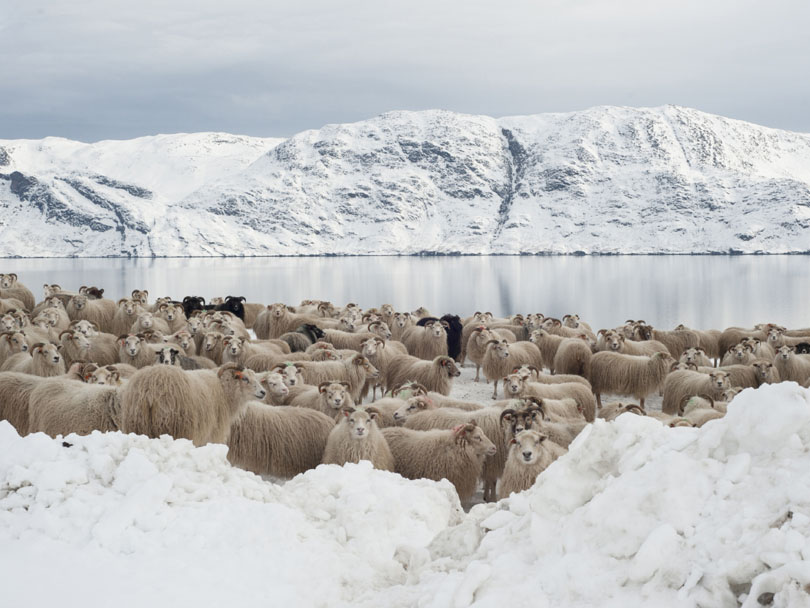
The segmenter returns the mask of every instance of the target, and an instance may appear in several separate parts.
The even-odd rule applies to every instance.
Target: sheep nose
[[[259,389],[261,390],[257,391],[256,395],[259,399],[263,399],[266,395],[266,391],[263,389]]]
[[[296,379],[289,379],[289,382],[291,386],[295,385],[296,383]]]
[[[529,452],[525,451],[522,453],[525,460],[527,461],[531,459],[532,453],[533,452],[527,451]]]

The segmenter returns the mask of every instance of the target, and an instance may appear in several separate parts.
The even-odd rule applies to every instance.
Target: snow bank
[[[464,516],[448,482],[410,481],[361,465],[319,467],[280,486],[228,466],[223,446],[194,447],[188,442],[111,434],[69,438],[70,447],[39,434],[20,439],[8,424],[0,422],[0,568],[4,602],[11,606],[58,601],[60,605],[133,605],[212,605],[219,602],[242,605],[363,606],[551,606],[756,606],[772,598],[772,606],[810,606],[810,393],[791,382],[742,392],[731,406],[727,416],[700,429],[668,429],[653,420],[626,414],[611,424],[599,420],[572,444],[570,452],[549,468],[531,490],[494,505],[478,505]]]

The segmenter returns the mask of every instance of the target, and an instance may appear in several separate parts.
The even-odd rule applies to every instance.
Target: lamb
[[[119,350],[118,354],[120,363],[129,365],[138,369],[153,365],[155,362],[155,351],[147,342],[143,334],[129,335],[124,334],[118,337]]]
[[[665,414],[674,415],[679,413],[679,409],[684,399],[696,395],[707,395],[714,399],[719,398],[723,391],[731,387],[730,377],[727,372],[717,370],[707,374],[686,370],[672,372],[668,375],[664,383],[664,393],[661,411]]]
[[[587,342],[587,338],[584,334],[576,338],[565,339],[558,348],[553,363],[553,367],[555,373],[559,373],[582,376],[587,379],[590,375],[591,349]]]
[[[228,364],[217,370],[202,370],[187,372],[173,366],[162,365],[141,369],[120,389],[121,406],[120,411],[121,430],[125,433],[133,432],[155,438],[167,433],[175,438],[191,439],[197,447],[209,443],[227,443],[232,423],[245,409],[246,404],[253,398],[263,399],[266,394],[253,371]]]
[[[571,398],[576,402],[578,410],[588,423],[594,421],[597,403],[595,397],[590,388],[580,383],[547,384],[536,382],[530,382],[528,378],[519,373],[513,373],[504,378],[504,391],[510,398],[527,397],[535,397],[539,399],[562,399]]]
[[[349,391],[355,403],[361,402],[362,390],[368,378],[375,378],[379,376],[379,371],[364,357],[356,352],[351,358],[338,361],[316,362],[303,361],[295,362],[294,366],[300,370],[305,383],[317,386],[326,381],[348,382],[349,386]]]
[[[439,322],[430,320],[423,326],[416,325],[407,329],[402,333],[401,341],[405,346],[411,355],[418,358],[431,361],[440,356],[448,356],[447,339],[447,333],[443,325]]]
[[[803,385],[810,377],[810,356],[797,354],[794,346],[785,345],[780,347],[777,352],[774,362],[774,366],[782,381],[794,381]]]
[[[389,364],[385,379],[386,387],[397,386],[409,381],[414,381],[420,383],[428,389],[446,396],[450,394],[452,386],[452,379],[461,375],[460,371],[453,360],[446,356],[440,356],[431,361],[425,361],[409,355],[401,355],[392,359]]]
[[[528,342],[518,342],[511,344],[505,340],[494,340],[489,342],[482,363],[482,368],[487,381],[494,381],[492,399],[497,399],[497,382],[507,376],[513,369],[525,364],[537,367],[542,367],[542,359],[541,352],[535,344]]]
[[[315,410],[282,406],[276,407],[256,402],[249,402],[244,413],[233,425],[229,442],[228,459],[234,465],[257,474],[285,478],[290,478],[315,467],[322,462],[329,436],[335,425],[331,418]]]
[[[510,343],[515,341],[515,337],[513,333],[506,330],[492,330],[482,325],[476,325],[469,334],[469,337],[466,343],[466,355],[476,366],[476,375],[474,381],[478,383],[480,376],[480,370],[483,359],[486,352],[488,343],[493,340],[505,340]]]
[[[80,435],[88,435],[95,430],[103,432],[117,431],[119,427],[119,401],[116,386],[97,384],[86,384],[65,379],[54,379],[43,383],[32,390],[29,400],[29,432],[44,432],[52,437],[63,436],[73,433]]]
[[[376,469],[394,471],[394,460],[387,442],[376,422],[379,417],[379,412],[373,407],[357,409],[353,407],[343,408],[343,414],[337,424],[330,432],[324,452],[322,463],[342,465],[348,462],[357,463],[361,460],[369,460]]]
[[[30,374],[42,377],[50,377],[64,375],[66,371],[64,358],[59,354],[56,346],[52,344],[37,343],[31,347],[30,351],[17,353],[7,358],[0,369],[0,371],[9,371]]]
[[[71,320],[76,320],[85,319],[94,323],[104,332],[111,332],[113,328],[112,322],[117,309],[116,303],[108,299],[101,299],[91,300],[85,295],[75,295],[68,303],[66,307],[66,311]]]
[[[316,387],[308,387],[304,390],[299,392],[288,404],[294,407],[303,407],[319,411],[337,421],[341,415],[341,411],[345,408],[353,408],[355,404],[349,391],[350,385],[346,382],[325,381],[321,383]]]
[[[670,365],[674,359],[667,353],[656,352],[651,357],[628,355],[605,351],[594,354],[591,361],[591,381],[592,389],[597,401],[597,406],[601,409],[601,393],[610,393],[631,396],[639,400],[639,404],[643,408],[645,399],[648,394],[659,389],[668,373]]]
[[[497,449],[495,445],[473,421],[450,429],[439,429],[427,431],[418,431],[406,428],[383,428],[382,433],[388,444],[394,459],[396,472],[409,479],[419,479],[423,478],[436,480],[447,479],[453,484],[462,503],[468,502],[474,494],[483,466],[484,458],[495,455]]]
[[[129,333],[134,334],[141,333],[146,330],[153,330],[165,335],[173,333],[168,324],[164,319],[155,316],[150,312],[142,312],[137,315],[136,319],[129,330]]]
[[[498,490],[498,499],[507,498],[510,494],[520,492],[529,488],[534,484],[538,476],[559,457],[565,454],[567,450],[548,440],[547,436],[541,432],[533,430],[524,430],[517,434],[512,442]]]

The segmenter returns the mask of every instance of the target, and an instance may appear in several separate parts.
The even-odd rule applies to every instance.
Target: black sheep
[[[228,295],[224,302],[214,307],[214,310],[221,311],[228,311],[232,313],[243,321],[244,321],[245,312],[243,302],[245,302],[246,298],[242,296],[237,297]]]
[[[418,326],[423,326],[430,321],[439,321],[445,328],[447,335],[448,354],[452,359],[456,360],[460,357],[461,349],[461,342],[463,326],[458,315],[446,314],[439,319],[432,317],[427,317],[420,319],[417,323]]]
[[[206,303],[204,298],[199,296],[185,296],[182,302],[182,307],[187,318],[191,318],[193,311],[198,310],[205,310]]]
[[[796,344],[795,349],[796,347],[796,354],[810,354],[810,343],[806,342],[803,342]]]

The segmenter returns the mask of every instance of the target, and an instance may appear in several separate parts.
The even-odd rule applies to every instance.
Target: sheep
[[[361,460],[367,460],[371,462],[374,468],[381,470],[394,471],[394,460],[387,442],[376,423],[380,413],[373,407],[356,409],[352,406],[342,409],[342,416],[330,433],[327,442],[322,460],[322,464],[333,464],[342,465],[348,462],[357,463]]]
[[[101,366],[97,366],[94,364],[89,364],[83,368],[83,378],[86,383],[93,384],[120,386],[132,376],[138,370],[134,367],[124,364]]]
[[[31,311],[35,306],[35,299],[33,293],[23,284],[18,281],[18,276],[14,273],[0,274],[0,298],[7,299],[13,298],[22,302],[25,309]]]
[[[385,378],[386,387],[397,386],[409,381],[414,381],[424,385],[427,389],[446,396],[450,394],[453,378],[458,377],[461,373],[454,361],[447,356],[440,356],[431,361],[425,361],[409,355],[399,355],[390,361]]]
[[[772,360],[775,356],[775,350],[771,345],[756,338],[744,338],[741,342],[744,346],[748,346],[755,357],[755,358]]]
[[[356,333],[327,328],[323,330],[324,336],[322,340],[333,345],[334,349],[348,349],[360,352],[362,348],[362,343],[366,340],[377,337],[376,334],[369,332],[362,332]]]
[[[767,343],[775,350],[784,345],[795,346],[806,341],[808,337],[804,336],[795,336],[795,337],[786,335],[786,329],[778,326],[772,326],[768,331]]]
[[[439,319],[432,317],[422,318],[417,322],[417,326],[426,326],[430,323],[440,323],[444,328],[446,332],[447,352],[446,354],[458,362],[460,360],[462,348],[462,339],[463,327],[460,319],[458,315],[445,314]]]
[[[353,408],[355,404],[349,391],[350,385],[346,382],[325,381],[316,386],[310,387],[298,393],[293,399],[289,401],[289,405],[295,407],[303,407],[320,411],[335,420],[339,418],[342,409],[348,407]]]
[[[804,384],[810,377],[810,356],[797,354],[794,346],[787,345],[779,347],[774,360],[774,366],[782,381],[794,381],[800,384]]]
[[[278,337],[288,344],[292,352],[297,352],[304,351],[313,344],[324,338],[324,331],[317,326],[311,323],[305,323],[292,332],[287,332]]]
[[[497,450],[495,445],[473,421],[465,424],[461,424],[452,429],[438,429],[427,431],[418,431],[406,428],[391,427],[382,429],[382,433],[388,444],[394,459],[395,472],[409,479],[419,479],[423,478],[435,480],[447,479],[453,484],[462,503],[468,502],[472,497],[477,487],[478,480],[481,475],[484,461],[487,456],[494,456]]]
[[[335,425],[333,419],[315,410],[282,406],[276,407],[256,402],[249,402],[243,415],[233,424],[229,441],[228,459],[233,465],[261,475],[269,475],[282,478],[289,478],[314,468],[321,463],[330,433]]]
[[[184,312],[182,305],[178,303],[165,303],[160,305],[155,313],[156,318],[164,320],[168,326],[169,331],[163,333],[173,333],[182,329],[186,326],[187,319]]]
[[[522,400],[513,400],[514,407],[507,408],[502,411],[500,417],[500,423],[504,433],[504,437],[507,444],[520,432],[536,426],[543,416],[542,408],[532,405],[528,405]]]
[[[683,352],[689,348],[695,348],[699,347],[700,340],[697,332],[690,330],[679,330],[669,331],[657,330],[648,325],[643,323],[638,323],[636,332],[637,337],[643,340],[655,340],[665,345],[673,358],[678,358]]]
[[[701,427],[709,421],[721,418],[726,414],[725,409],[717,404],[711,397],[706,398],[700,397],[688,398],[682,410],[682,416],[696,427]]]
[[[146,330],[152,330],[157,331],[164,335],[173,333],[168,324],[165,320],[154,315],[150,312],[140,312],[137,316],[129,330],[129,333],[134,334],[141,333]]]
[[[507,340],[507,342],[515,342],[515,338],[513,333],[506,330],[492,330],[482,325],[476,325],[469,334],[466,349],[466,355],[476,366],[476,375],[474,381],[478,382],[480,378],[480,369],[488,344],[492,340]]]
[[[351,358],[334,361],[319,362],[299,361],[294,364],[301,372],[305,383],[317,386],[326,381],[348,382],[351,396],[355,403],[361,403],[362,390],[368,378],[375,378],[379,377],[379,371],[362,355],[355,353]]]
[[[664,383],[664,393],[661,411],[665,414],[673,415],[680,414],[679,410],[684,398],[699,395],[707,395],[715,399],[721,396],[723,391],[731,387],[730,377],[727,372],[716,370],[708,374],[686,370],[672,372],[668,375]]]
[[[186,329],[182,329],[170,335],[163,337],[166,343],[174,344],[178,346],[186,356],[197,356],[196,343],[191,333]]]
[[[423,326],[416,325],[406,329],[403,333],[400,341],[404,344],[410,354],[415,357],[422,359],[431,361],[440,356],[447,356],[448,352],[447,345],[447,334],[445,328],[440,322],[433,321],[429,321]]]
[[[731,347],[724,355],[720,364],[721,366],[736,365],[747,365],[756,358],[753,352],[753,347],[743,343],[739,343]]]
[[[392,339],[400,341],[405,330],[415,325],[415,320],[410,313],[406,312],[394,312],[393,322],[388,324],[392,334]]]
[[[287,306],[282,303],[277,303],[267,306],[266,310],[258,314],[253,327],[254,332],[259,339],[279,338],[283,334],[294,331],[298,327],[307,323],[317,323],[317,319],[308,315],[301,315],[293,313]]]
[[[494,340],[489,342],[482,363],[482,368],[487,381],[494,381],[492,399],[497,399],[497,391],[498,381],[506,376],[515,368],[525,364],[537,367],[542,367],[542,354],[535,344],[528,342],[518,342],[510,344],[507,340]]]
[[[224,341],[225,335],[217,331],[206,331],[203,335],[203,339],[198,351],[200,355],[209,359],[218,364],[222,363],[222,354],[225,347]]]
[[[35,317],[47,313],[49,317],[49,324],[53,327],[59,330],[67,329],[71,325],[71,321],[62,302],[59,298],[52,297],[45,300],[44,305],[36,314],[32,313]],[[86,320],[83,320],[86,324],[90,322]]]
[[[85,295],[75,295],[68,303],[65,310],[72,321],[85,319],[94,323],[99,327],[101,331],[109,332],[113,329],[112,322],[117,309],[116,302],[106,299],[91,300]]]
[[[554,371],[553,361],[559,346],[566,337],[551,334],[546,330],[541,328],[533,331],[530,337],[530,341],[537,346],[541,353],[541,358],[542,364],[535,367],[541,368],[546,367],[553,375]]]
[[[518,368],[513,369],[511,373],[517,373],[524,377],[529,381],[545,384],[552,384],[579,383],[585,386],[590,390],[591,386],[590,382],[585,378],[578,375],[568,374],[558,374],[552,375],[543,373],[534,366],[528,365],[523,365]]]
[[[582,376],[587,379],[590,374],[590,363],[592,354],[591,349],[587,342],[587,338],[584,334],[576,338],[565,339],[558,348],[554,358],[553,365],[555,373],[559,373]]]
[[[513,438],[503,473],[498,488],[498,499],[507,498],[510,494],[520,492],[530,488],[535,482],[538,476],[559,457],[567,453],[566,449],[549,440],[544,433],[533,430],[523,430]]]
[[[90,347],[90,342],[88,338],[81,333],[70,330],[65,330],[60,333],[58,337],[60,354],[64,357],[66,366],[70,366],[74,362],[78,360],[87,360]]]
[[[386,341],[378,337],[375,337],[364,341],[361,345],[361,352],[380,372],[380,376],[373,387],[372,400],[376,395],[376,389],[378,385],[381,389],[381,393],[384,393],[387,389],[385,382],[386,375],[388,371],[389,364],[396,356],[408,354],[406,348],[400,342]]]
[[[723,354],[727,352],[729,348],[740,342],[745,338],[754,338],[766,342],[767,340],[767,333],[758,328],[748,329],[736,327],[724,329],[718,340],[718,345],[719,353]]]
[[[651,392],[657,391],[661,386],[669,371],[669,367],[673,360],[669,353],[658,352],[648,357],[644,356],[628,355],[606,351],[593,354],[591,362],[591,375],[590,379],[593,392],[596,397],[597,407],[601,409],[601,393],[610,393],[631,396],[639,400],[640,405],[643,409],[645,397]]]
[[[534,382],[530,382],[528,378],[519,373],[512,373],[504,378],[504,390],[508,397],[513,398],[534,396],[540,399],[560,399],[571,398],[576,402],[578,410],[585,419],[590,422],[594,420],[597,407],[597,402],[591,389],[581,383],[571,383],[549,384]]]
[[[289,388],[308,384],[305,381],[301,366],[297,365],[297,362],[291,362],[287,361],[277,365],[270,370],[270,373],[276,373],[282,376],[284,382]]]
[[[120,362],[139,369],[155,364],[155,350],[146,342],[146,338],[141,334],[125,334],[118,337],[119,350],[118,357]]]
[[[14,310],[24,310],[25,306],[23,302],[15,298],[0,298],[0,313],[8,312]],[[31,314],[34,315],[33,311]]]
[[[236,336],[227,336],[223,338],[223,348],[221,358],[222,363],[234,363],[238,365],[245,366],[247,360],[256,355],[270,355],[274,357],[286,356],[277,345],[270,343],[255,343]]]
[[[599,412],[597,417],[610,422],[622,414],[626,413],[630,413],[641,416],[646,416],[645,410],[638,405],[632,403],[612,402],[605,405]]]
[[[64,375],[66,371],[64,358],[60,354],[55,345],[51,344],[37,343],[31,347],[30,351],[21,352],[8,357],[1,367],[0,371],[8,371],[31,374],[42,377],[50,377]]]
[[[613,330],[606,330],[600,342],[605,346],[598,350],[607,350],[624,354],[649,356],[656,352],[669,352],[668,347],[656,340],[627,340],[623,334]]]
[[[533,404],[542,410],[544,419],[555,422],[560,422],[567,423],[573,421],[583,421],[584,417],[583,413],[576,399],[571,397],[555,398],[539,398],[531,394],[531,390],[524,392],[523,401]],[[505,403],[507,405],[515,400],[510,400]],[[496,402],[499,404],[503,402]]]
[[[254,398],[263,399],[266,393],[253,372],[230,364],[221,367],[218,371],[211,370],[185,371],[173,366],[160,365],[141,369],[120,389],[120,412],[121,430],[125,433],[133,432],[155,438],[167,433],[175,438],[191,439],[197,447],[209,443],[227,443],[232,423],[244,410],[247,403]]]
[[[185,370],[213,369],[217,367],[215,363],[209,359],[202,357],[188,357],[182,354],[179,348],[170,344],[165,344],[153,348],[155,355],[155,364],[160,365],[170,365],[180,367]]]
[[[558,319],[550,317],[545,317],[539,326],[550,334],[561,336],[567,338],[574,338],[584,334],[595,341],[596,337],[591,330],[585,327],[584,324],[580,324],[580,327],[576,328],[566,326]]]
[[[763,359],[756,359],[749,364],[755,369],[757,378],[757,386],[761,386],[763,384],[771,384],[781,382],[781,377],[776,367],[773,362]]]
[[[703,366],[710,367],[713,365],[706,353],[702,348],[689,348],[682,353],[679,359],[679,361],[687,363],[693,363],[698,366]]]
[[[29,351],[29,346],[26,340],[25,333],[18,331],[0,333],[0,367],[10,355]]]
[[[722,352],[719,347],[719,342],[722,332],[713,329],[707,330],[695,330],[690,328],[683,324],[679,324],[675,329],[676,331],[683,330],[690,330],[694,332],[698,335],[699,341],[698,347],[703,350],[707,357],[714,359],[719,359]]]
[[[43,432],[53,437],[75,433],[79,435],[88,435],[95,430],[103,432],[117,431],[119,427],[119,404],[117,388],[113,386],[100,384],[86,384],[64,379],[55,379],[41,384],[32,390],[29,399],[29,432]]]

